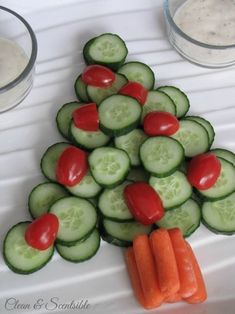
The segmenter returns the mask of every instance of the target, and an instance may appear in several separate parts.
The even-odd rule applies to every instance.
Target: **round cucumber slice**
[[[89,98],[87,92],[87,86],[82,80],[81,75],[79,75],[75,82],[74,87],[77,98],[83,102],[87,103],[88,101],[89,103]]]
[[[235,154],[232,152],[226,149],[216,148],[217,149],[212,149],[211,152],[215,154],[218,157],[220,157],[228,161],[233,164],[234,167],[235,165]]]

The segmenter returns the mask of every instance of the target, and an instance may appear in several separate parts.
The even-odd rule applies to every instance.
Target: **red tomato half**
[[[165,112],[160,112],[154,111],[156,112],[151,112],[149,113],[145,116],[143,125],[145,133],[150,136],[165,135],[167,136],[172,135],[178,131],[179,127],[179,122],[177,118],[173,115],[171,113]]]
[[[73,186],[80,182],[84,176],[85,176],[88,170],[87,153],[82,150],[76,147],[72,146],[71,146],[67,148],[66,148],[58,159],[56,167],[56,176],[57,180],[60,184],[69,186]]]
[[[84,105],[81,106],[73,112],[73,121],[76,127],[86,131],[98,131],[99,129],[99,117],[97,107],[95,103],[92,103]]]
[[[137,182],[129,185],[125,187],[124,192],[124,197],[128,207],[136,220],[144,224],[144,225],[148,225],[153,223],[162,218],[164,214],[164,210],[162,205],[162,201],[157,193],[151,186],[144,182]]]
[[[25,235],[25,239],[28,245],[36,249],[41,250],[45,250],[51,246],[54,242],[58,233],[59,223],[57,216],[51,213],[47,213],[38,218],[31,223],[26,230]]]
[[[214,154],[210,153],[206,153],[204,154],[200,154],[193,158],[192,159],[189,163],[187,170],[187,177],[192,186],[196,187],[197,189],[204,190],[211,188],[216,182],[220,174],[221,170],[221,164],[219,160]]]
[[[86,67],[82,74],[82,81],[86,84],[91,86],[100,87],[108,87],[112,85],[115,80],[115,75],[113,71],[108,68],[104,66],[100,65],[90,65]]]
[[[148,91],[144,86],[137,82],[129,82],[123,86],[119,91],[119,94],[127,96],[130,96],[134,98],[142,105],[146,102]]]

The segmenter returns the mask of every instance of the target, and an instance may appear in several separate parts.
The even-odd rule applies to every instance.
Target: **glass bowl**
[[[35,62],[37,54],[37,41],[34,33],[32,29],[28,23],[18,14],[11,10],[7,8],[0,6],[0,38],[8,41],[14,42],[18,48],[20,47],[26,59],[25,66],[12,81],[6,83],[6,85],[0,86],[0,113],[8,110],[16,106],[27,96],[31,89],[33,84]],[[0,76],[1,74],[1,63],[0,65]]]
[[[168,38],[173,47],[184,57],[190,61],[197,64],[205,67],[214,68],[220,68],[230,66],[235,64],[235,44],[223,46],[211,45],[198,41],[194,39],[189,36],[178,27],[174,21],[174,16],[178,8],[184,4],[188,0],[164,0],[164,12],[167,29]]]

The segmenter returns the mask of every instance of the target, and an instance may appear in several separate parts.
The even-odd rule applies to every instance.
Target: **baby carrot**
[[[180,285],[179,276],[175,257],[171,241],[167,229],[160,228],[152,232],[150,236],[150,241],[155,261],[158,277],[160,289],[161,291],[166,297],[174,294],[179,291]]]
[[[179,294],[178,292],[174,294],[169,296],[165,299],[165,302],[169,303],[173,303],[178,302],[182,300],[182,298],[180,294],[180,292]]]
[[[180,285],[179,294],[184,298],[190,297],[191,296],[196,292],[197,288],[197,282],[193,266],[192,260],[190,256],[188,248],[186,243],[179,228],[176,228],[168,230],[169,234],[172,244],[175,255],[179,276],[180,281]]]

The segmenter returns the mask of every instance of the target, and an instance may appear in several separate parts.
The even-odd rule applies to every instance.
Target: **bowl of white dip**
[[[0,6],[0,113],[8,110],[18,105],[29,93],[32,87],[34,75],[34,69],[37,53],[37,41],[34,32],[28,23],[18,14],[7,8]]]
[[[169,40],[175,49],[184,57],[190,61],[202,66],[214,68],[225,67],[235,64],[235,0],[164,0],[164,10]]]

